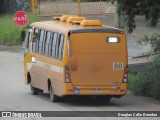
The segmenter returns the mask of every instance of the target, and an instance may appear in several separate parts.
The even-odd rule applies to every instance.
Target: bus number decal
[[[116,62],[118,63],[113,63],[113,69],[115,70],[119,70],[123,69],[123,63],[120,63]]]

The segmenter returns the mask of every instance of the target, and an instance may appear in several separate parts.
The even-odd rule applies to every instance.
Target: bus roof
[[[106,29],[106,33],[108,31],[116,33],[121,33],[121,32],[125,33],[124,32],[123,30],[108,26],[102,25],[100,21],[98,20],[90,20],[76,21],[72,21],[72,23],[67,22],[67,19],[65,23],[63,20],[63,22],[59,20],[54,20],[56,21],[45,21],[32,23],[31,26],[34,26],[49,30],[52,30],[60,32],[68,33],[70,31],[74,31],[74,29],[77,33],[77,29],[79,31],[80,29],[80,31],[84,30],[85,31],[89,31],[93,29],[98,30],[105,31]],[[82,25],[79,24],[82,23]],[[86,27],[85,25],[86,23]]]

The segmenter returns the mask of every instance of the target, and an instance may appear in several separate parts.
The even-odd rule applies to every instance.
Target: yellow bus
[[[93,96],[98,100],[104,100],[109,102],[112,97],[116,97],[119,98],[123,96],[127,93],[128,65],[128,58],[126,36],[125,32],[123,30],[103,25],[100,20],[88,20],[84,17],[72,16],[68,15],[64,15],[60,17],[54,17],[53,21],[48,21],[36,22],[30,25],[28,32],[24,40],[25,45],[24,64],[24,68],[25,84],[30,85],[32,94],[35,95],[44,91],[50,92],[50,98],[52,102],[58,101],[66,96],[78,96],[82,95]],[[24,35],[22,32],[22,40]]]

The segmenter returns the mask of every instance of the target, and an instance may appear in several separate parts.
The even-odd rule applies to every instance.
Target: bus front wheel
[[[59,97],[54,94],[54,91],[51,84],[50,86],[50,98],[51,102],[57,102],[59,98]]]

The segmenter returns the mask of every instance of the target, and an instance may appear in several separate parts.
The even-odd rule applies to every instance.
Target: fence
[[[112,4],[107,2],[104,0],[32,0],[32,10],[33,12],[37,12],[39,16],[51,16],[55,15],[70,14],[84,15],[95,14],[100,14],[115,13],[115,8]]]

